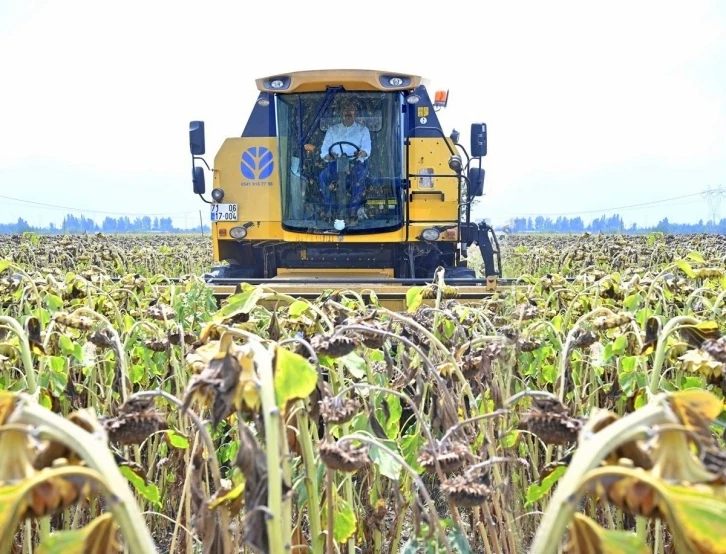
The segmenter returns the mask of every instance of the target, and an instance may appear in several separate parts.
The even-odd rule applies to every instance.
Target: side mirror
[[[193,188],[194,194],[204,194],[206,189],[205,188],[205,178],[204,169],[201,167],[193,167]]]
[[[468,170],[468,188],[467,195],[469,199],[483,195],[483,191],[485,174],[485,170],[482,168],[473,167]]]
[[[189,129],[190,151],[193,156],[201,156],[205,154],[205,142],[204,121],[192,121],[189,125]]]
[[[471,133],[470,137],[471,141],[470,147],[471,155],[473,158],[486,156],[487,152],[487,127],[485,123],[475,123],[471,125]]]

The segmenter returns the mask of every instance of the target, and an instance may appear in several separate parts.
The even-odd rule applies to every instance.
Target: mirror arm
[[[198,195],[204,202],[208,204],[212,204],[214,202],[206,200],[202,194],[198,194]]]
[[[468,170],[471,160],[471,158],[464,146],[458,143],[455,143],[456,147],[462,150],[467,160],[466,164],[463,169],[464,170]]]
[[[197,156],[192,156],[192,159],[195,160],[201,160],[210,172],[211,171],[212,171],[208,164],[207,163],[204,159],[204,158]]]

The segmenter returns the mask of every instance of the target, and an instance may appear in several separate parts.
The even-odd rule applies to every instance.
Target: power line
[[[65,210],[69,210],[75,212],[83,212],[108,215],[143,216],[164,216],[177,215],[196,214],[197,211],[157,213],[136,213],[118,212],[84,208],[63,206],[27,200],[0,195],[0,198],[22,203],[36,205],[45,207]]]
[[[669,198],[641,203],[615,207],[594,209],[590,210],[584,210],[565,212],[543,213],[509,213],[506,215],[529,216],[555,216],[576,215],[598,213],[612,211],[623,210],[631,208],[635,208],[677,200],[703,195],[705,191],[695,193]]]

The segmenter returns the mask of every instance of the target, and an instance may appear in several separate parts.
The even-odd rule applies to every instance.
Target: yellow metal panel
[[[455,172],[450,169],[448,163],[451,154],[447,142],[456,151],[451,139],[435,138],[413,138],[409,147],[408,156],[410,173],[417,175],[421,170],[432,169],[435,175],[451,175],[451,177],[432,177],[433,186],[427,187],[421,185],[419,178],[413,176],[409,193],[413,193],[410,208],[410,219],[415,220],[449,220],[454,221],[458,219],[458,180]],[[416,194],[420,192],[427,194]]]
[[[358,269],[360,268],[342,270],[338,269],[306,269],[284,268],[278,268],[277,272],[277,276],[284,279],[301,278],[310,278],[312,283],[316,277],[325,279],[338,278],[344,279],[347,278],[369,278],[373,279],[386,278],[394,278],[394,269]]]
[[[371,70],[339,69],[331,69],[329,70],[316,70],[282,73],[271,76],[256,79],[257,88],[261,91],[277,92],[281,94],[290,93],[321,91],[325,91],[328,86],[342,86],[348,90],[410,90],[422,84],[426,85],[428,81],[419,76],[398,72]],[[411,78],[410,85],[403,87],[384,87],[379,83],[382,75],[393,75]],[[285,91],[278,91],[264,87],[264,81],[280,76],[290,77],[292,83]]]
[[[252,225],[249,225],[247,229],[247,235],[244,240],[283,240],[283,231],[280,222],[251,221]],[[213,224],[214,237],[224,240],[232,240],[230,234],[230,229],[250,222],[241,220],[236,222],[219,222]]]

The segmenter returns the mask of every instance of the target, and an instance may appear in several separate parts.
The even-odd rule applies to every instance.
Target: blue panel
[[[410,138],[442,138],[441,127],[437,116],[427,91],[422,84],[412,92],[421,98],[417,104],[406,104],[407,116],[406,120],[407,124],[407,133]],[[419,116],[419,111],[423,108],[428,108],[427,112],[424,116]],[[432,127],[435,129],[427,129],[427,127]],[[426,118],[422,123],[422,117]]]
[[[254,107],[243,132],[242,137],[276,137],[276,123],[274,102],[275,102],[273,95],[262,92],[259,98],[266,97],[269,102],[269,106],[262,106],[255,102]]]

